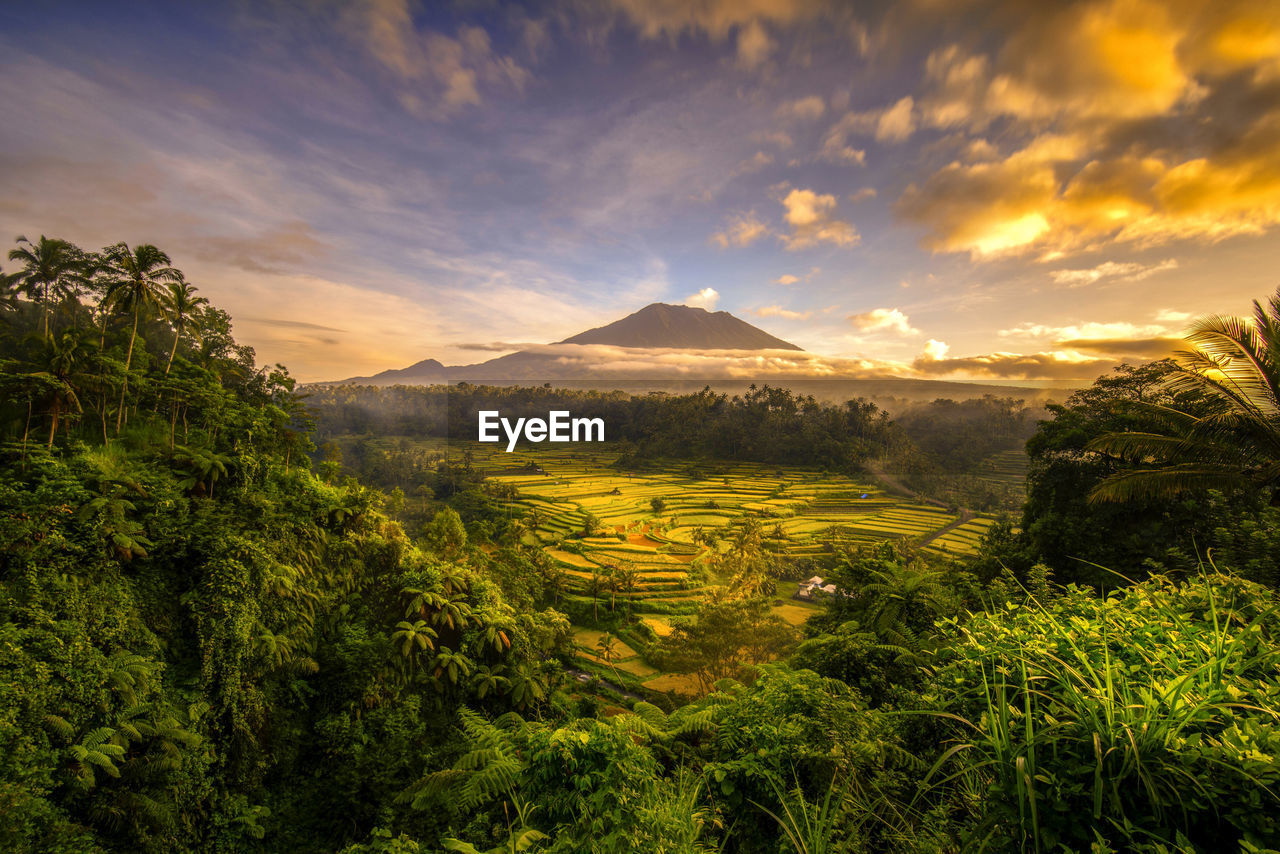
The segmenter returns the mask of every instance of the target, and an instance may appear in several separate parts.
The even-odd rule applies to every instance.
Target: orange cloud
[[[849,223],[835,217],[836,199],[832,194],[820,194],[808,189],[793,189],[781,200],[786,210],[784,220],[793,229],[789,235],[783,235],[782,239],[787,249],[796,250],[812,247],[824,243],[840,246],[854,246],[861,240],[857,230]]]

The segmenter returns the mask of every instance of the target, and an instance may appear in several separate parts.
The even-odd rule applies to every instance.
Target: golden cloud
[[[1116,360],[1089,357],[1076,353],[1046,352],[1027,355],[1000,352],[984,355],[935,358],[926,353],[912,362],[911,368],[919,374],[927,376],[940,376],[963,374],[972,377],[988,377],[1008,379],[1091,379],[1117,365]]]
[[[869,312],[853,315],[848,318],[851,323],[861,331],[868,332],[889,331],[899,335],[907,336],[920,334],[919,330],[911,327],[908,316],[896,308],[878,308]]]
[[[752,313],[761,318],[776,317],[780,317],[786,319],[807,319],[811,317],[814,312],[808,311],[799,312],[783,308],[777,304],[755,309]]]
[[[860,236],[852,224],[836,218],[834,214],[837,203],[835,196],[830,194],[820,194],[808,189],[793,189],[781,200],[785,208],[784,220],[792,229],[791,233],[781,237],[786,248],[792,250],[808,248],[824,243],[840,246],[855,246],[860,240]]]
[[[752,212],[745,214],[734,215],[725,229],[711,236],[711,241],[722,248],[736,247],[740,248],[748,246],[769,233],[768,227]]]
[[[1280,4],[1230,2],[1207,5],[1186,0],[1097,0],[1034,6],[1006,3],[1011,24],[997,50],[985,55],[955,44],[936,49],[926,60],[924,82],[915,102],[922,123],[981,135],[994,125],[992,138],[1022,140],[999,152],[986,137],[969,140],[964,157],[909,185],[895,208],[901,217],[926,226],[925,246],[941,252],[967,252],[976,257],[1015,253],[1039,253],[1050,258],[1099,247],[1112,239],[1142,248],[1178,240],[1214,241],[1238,234],[1260,234],[1280,224]],[[828,140],[836,151],[841,139]]]

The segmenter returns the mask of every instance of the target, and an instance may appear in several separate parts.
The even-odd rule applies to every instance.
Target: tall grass
[[[1228,576],[1212,574],[1179,586],[1159,577],[1099,599],[1073,587],[1049,606],[1030,596],[1026,602],[972,618],[936,673],[942,709],[933,713],[957,725],[957,736],[928,782],[981,796],[970,842],[974,848],[1015,846],[1024,850],[1139,850],[1164,845],[1178,851],[1187,844],[1208,847],[1275,844],[1280,837],[1280,615],[1274,593]]]

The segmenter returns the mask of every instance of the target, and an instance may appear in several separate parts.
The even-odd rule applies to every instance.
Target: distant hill
[[[800,351],[800,347],[771,335],[725,311],[709,312],[701,308],[661,303],[653,303],[621,320],[577,334],[558,343],[567,344],[598,344],[636,348],[667,348],[701,350],[717,349],[748,350],[774,349]]]

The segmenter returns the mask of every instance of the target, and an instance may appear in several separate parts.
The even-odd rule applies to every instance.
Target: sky
[[[214,304],[233,314],[237,338],[307,382],[367,374],[428,358],[464,365],[603,325],[657,300],[728,311],[821,357],[811,365],[943,379],[1088,380],[1118,363],[1162,355],[1197,316],[1244,313],[1280,286],[1280,2],[1113,0],[1043,3],[912,0],[888,4],[786,0],[579,0],[539,3],[290,0],[195,4],[50,1],[0,6],[0,236],[56,236],[93,249],[121,240],[159,245]]]

